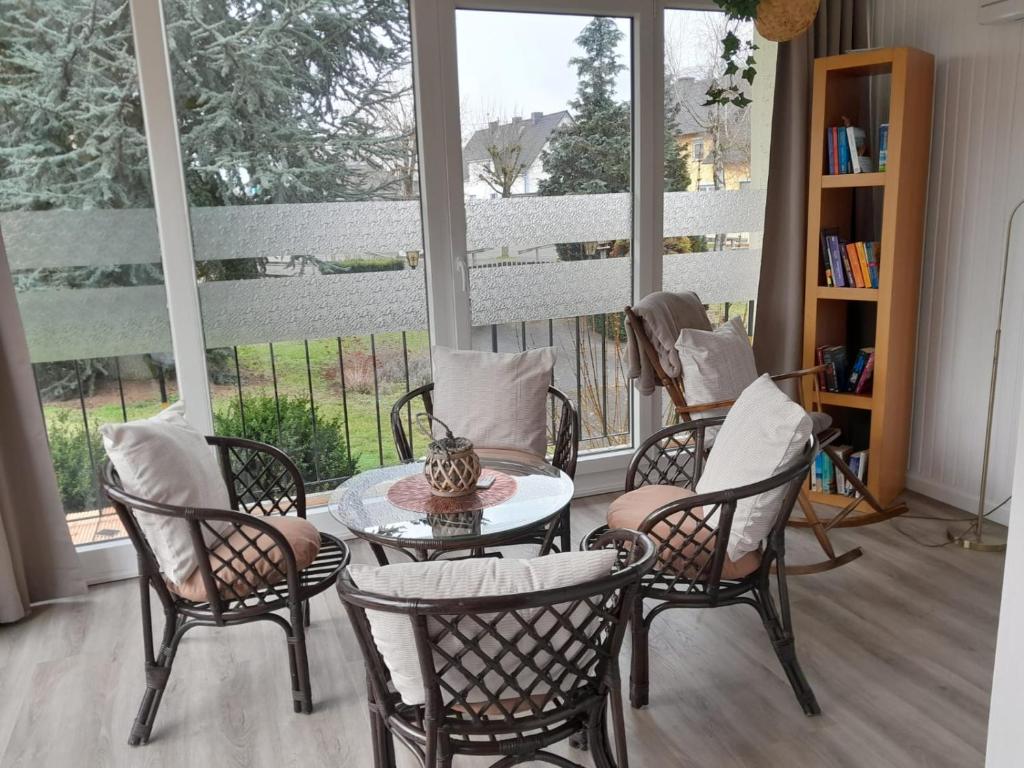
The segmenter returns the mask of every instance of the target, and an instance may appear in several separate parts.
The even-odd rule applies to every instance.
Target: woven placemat
[[[500,471],[488,468],[484,470],[481,477],[494,476],[495,480],[490,488],[478,490],[471,494],[461,497],[448,498],[433,495],[425,477],[419,473],[403,478],[392,485],[385,494],[389,503],[404,510],[429,514],[452,514],[478,510],[501,504],[514,496],[517,488],[517,482],[515,478]]]

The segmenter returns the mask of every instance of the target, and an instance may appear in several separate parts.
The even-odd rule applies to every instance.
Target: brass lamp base
[[[955,532],[951,529],[947,529],[947,538],[961,547],[969,550],[989,552],[1001,552],[1006,550],[1007,546],[1006,533],[985,531],[983,527],[979,535],[976,524],[962,532]]]

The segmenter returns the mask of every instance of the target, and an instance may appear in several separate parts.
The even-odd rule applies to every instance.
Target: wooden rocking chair
[[[855,489],[856,494],[846,506],[828,520],[822,520],[817,513],[804,487],[797,496],[804,518],[790,518],[789,526],[810,528],[826,556],[823,561],[801,565],[786,564],[786,572],[792,575],[812,574],[831,570],[857,559],[864,553],[858,546],[838,556],[828,535],[832,528],[857,526],[873,523],[899,515],[908,510],[904,503],[885,508],[849,467],[833,445],[842,433],[827,417],[814,417],[822,413],[817,375],[825,366],[816,366],[772,376],[772,381],[799,380],[810,376],[811,401],[810,408],[803,401],[804,386],[799,387],[801,406],[808,410],[814,420],[816,436],[821,450],[831,459],[835,467]],[[667,392],[680,419],[686,421],[703,412],[731,406],[734,401],[728,400],[697,405],[687,404],[682,374],[673,378],[665,372],[658,354],[644,327],[643,320],[628,305],[624,311],[633,329],[641,352],[655,373],[658,382]],[[851,517],[851,513],[863,502],[871,506],[872,512]]]

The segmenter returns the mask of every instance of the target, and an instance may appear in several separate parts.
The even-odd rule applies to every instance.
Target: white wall
[[[1008,214],[1024,193],[1024,83],[1022,51],[1024,24],[981,26],[975,20],[977,0],[876,0],[872,45],[913,45],[937,56],[931,166],[919,327],[913,425],[908,486],[968,510],[976,506],[1003,241]],[[1021,345],[1024,309],[1024,214],[1019,216],[1013,258],[1017,263],[1008,286],[988,500],[994,505],[1010,494],[1020,390],[1024,381],[1024,357]],[[1007,522],[1006,509],[996,519]]]
[[[1024,526],[1016,525],[1010,527],[1008,547],[1004,568],[1003,583],[986,755],[986,768],[1016,768],[1024,762],[1024,740],[1021,733],[1021,713],[1024,709],[1024,665],[1020,660],[1020,649],[1024,647],[1024,593],[1018,587],[1024,580]],[[1022,409],[1017,430],[1018,443],[1023,447],[1017,455],[1013,486],[1016,499],[1024,498],[1024,407]]]

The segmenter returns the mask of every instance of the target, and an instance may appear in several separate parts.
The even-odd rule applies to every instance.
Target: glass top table
[[[573,481],[562,471],[545,462],[530,463],[481,457],[485,475],[489,467],[516,478],[515,493],[505,501],[473,511],[438,514],[411,511],[394,505],[386,498],[389,488],[403,478],[423,472],[423,461],[365,471],[352,477],[337,488],[330,497],[329,510],[332,516],[358,537],[368,541],[380,564],[388,563],[383,547],[400,551],[413,560],[434,559],[442,553],[457,550],[472,550],[471,554],[483,554],[484,549],[524,538],[527,534],[536,533],[544,554],[550,547],[555,519],[570,501],[574,490]]]

